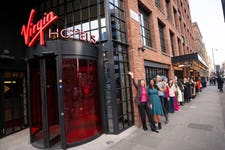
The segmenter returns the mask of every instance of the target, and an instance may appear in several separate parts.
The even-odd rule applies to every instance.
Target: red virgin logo
[[[36,25],[33,21],[36,13],[36,10],[32,9],[31,11],[27,25],[24,25],[22,26],[21,35],[25,36],[24,37],[25,44],[29,47],[33,47],[39,38],[40,38],[40,45],[44,46],[45,44],[45,40],[44,33],[46,29],[56,21],[57,21],[58,17],[58,16],[55,15],[54,12],[44,13],[44,17],[37,22]]]

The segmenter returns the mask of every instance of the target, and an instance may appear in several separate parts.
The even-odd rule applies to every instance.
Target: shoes
[[[166,124],[168,124],[169,120],[170,119],[166,118],[165,123]]]
[[[159,133],[159,131],[155,129],[150,130],[153,132]]]
[[[162,128],[161,123],[160,121],[158,124],[158,129],[161,129]]]
[[[143,127],[143,130],[146,131],[149,129],[147,127]]]

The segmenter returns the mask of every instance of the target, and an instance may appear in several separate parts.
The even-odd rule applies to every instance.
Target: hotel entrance
[[[91,140],[101,135],[103,129],[102,126],[102,111],[99,90],[97,48],[92,44],[80,41],[66,40],[57,40],[53,41],[46,41],[48,42],[46,47],[38,46],[28,50],[28,74],[29,92],[28,96],[29,100],[30,118],[30,134],[31,144],[39,148],[66,148],[81,144]]]
[[[45,57],[38,57],[34,58],[29,61],[30,86],[30,100],[31,130],[30,129],[31,135],[31,141],[34,146],[41,148],[49,147],[60,140],[60,133],[59,131],[60,127],[59,122],[58,101],[57,92],[56,61],[55,56],[49,56]]]

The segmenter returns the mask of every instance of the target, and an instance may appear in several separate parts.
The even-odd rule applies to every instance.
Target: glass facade
[[[102,131],[101,119],[100,112],[100,103],[99,98],[97,66],[97,61],[93,60],[68,58],[63,58],[62,63],[63,84],[64,106],[65,119],[66,139],[66,143],[69,144],[81,141],[98,134],[98,133]]]
[[[132,99],[131,86],[130,79],[128,73],[129,69],[128,50],[127,46],[126,29],[125,25],[126,21],[125,19],[124,4],[123,0],[110,0],[108,6],[109,4],[109,12],[108,16],[110,20],[111,24],[110,23],[111,29],[111,42],[112,47],[107,49],[103,54],[105,79],[105,89],[106,87],[105,94],[106,116],[108,131],[110,133],[118,133],[131,126],[134,124]]]
[[[25,72],[11,71],[4,71],[0,72],[0,99],[1,97],[0,106],[0,129],[1,129],[0,133],[0,137],[8,135],[26,128],[28,125],[28,112],[27,108],[28,108],[27,104],[26,89],[26,77]]]
[[[73,37],[77,35],[71,34],[69,30],[79,30],[85,32],[88,36],[86,37],[90,38],[91,35],[94,35],[97,42],[106,40],[106,26],[105,15],[104,4],[104,0],[58,0],[52,1],[48,0],[44,2],[37,6],[37,10],[39,10],[39,14],[43,14],[48,11],[53,11],[59,18],[57,22],[53,25],[52,29],[54,32],[54,27],[56,32],[56,28],[61,29],[68,29],[65,34],[70,35],[70,38],[75,38]]]
[[[125,21],[124,4],[123,0],[110,0],[109,5],[109,11],[111,19],[112,35],[112,40],[117,41],[123,43],[127,43]]]
[[[96,41],[95,45],[87,42],[87,40],[80,40],[86,44],[90,44],[89,46],[85,45],[84,47],[78,42],[76,47],[70,42],[69,46],[62,44],[64,48],[54,49],[58,46],[53,46],[52,52],[57,53],[54,58],[55,62],[54,71],[56,76],[52,77],[55,82],[54,95],[48,97],[48,78],[51,71],[47,64],[48,58],[30,59],[30,73],[31,129],[31,142],[38,147],[50,147],[56,141],[62,142],[62,147],[69,147],[81,144],[94,138],[103,132],[108,133],[117,134],[126,129],[134,124],[133,107],[131,81],[128,74],[129,68],[129,61],[126,28],[126,24],[123,0],[111,0],[107,1],[101,0],[58,0],[54,1],[48,0],[37,4],[38,15],[34,19],[40,20],[45,12],[53,11],[59,18],[51,27],[51,32],[55,32],[58,30],[66,29],[65,34],[68,38],[59,37],[58,39],[64,41],[74,40],[78,35],[71,33],[72,30],[76,30],[86,34],[88,38],[95,37]],[[47,49],[39,48],[34,48],[35,52],[31,52],[31,55],[42,55]],[[57,110],[55,106],[49,113],[49,104],[51,105],[53,99],[58,99]],[[48,31],[45,35],[47,42],[55,43],[55,45],[59,45],[56,39],[48,39]],[[88,51],[88,48],[93,46],[97,52],[97,56],[92,57],[92,51]],[[34,90],[45,85],[45,89]],[[40,110],[44,108],[45,110],[44,114]],[[100,81],[99,76],[105,79]]]

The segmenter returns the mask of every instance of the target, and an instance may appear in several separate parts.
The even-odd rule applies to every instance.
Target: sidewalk
[[[208,87],[203,89],[201,94],[197,95],[190,103],[180,106],[180,110],[174,113],[169,115],[169,120],[170,120],[168,124],[162,124],[162,128],[159,133],[155,133],[150,131],[145,131],[134,126],[130,128],[118,135],[108,135],[104,134],[95,140],[80,146],[74,147],[67,150],[225,150],[225,126],[224,128],[225,120],[225,93],[219,93],[216,86],[206,86]],[[29,144],[29,138],[28,129],[25,130],[4,138],[0,140],[0,150],[38,150]]]

